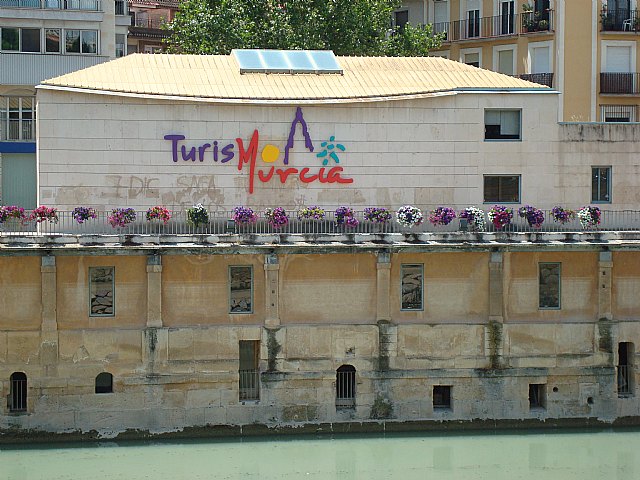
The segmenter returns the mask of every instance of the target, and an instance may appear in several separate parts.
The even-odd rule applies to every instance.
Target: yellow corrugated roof
[[[67,88],[124,94],[196,98],[213,100],[257,102],[264,101],[347,102],[431,94],[441,92],[475,89],[518,89],[550,91],[548,87],[505,75],[437,57],[337,57],[344,74],[287,74],[241,73],[236,60],[231,56],[214,55],[210,56],[198,55],[134,54],[45,81],[42,88]]]

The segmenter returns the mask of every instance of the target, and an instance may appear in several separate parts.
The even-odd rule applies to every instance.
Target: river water
[[[240,440],[204,440],[138,443],[112,442],[49,446],[0,446],[0,479],[23,480],[85,479],[98,480],[127,480],[150,479],[156,480],[229,479],[402,479],[510,480],[519,479],[554,480],[611,480],[640,478],[640,430],[591,431],[583,430],[577,432],[513,432],[413,434],[376,436],[302,437],[251,438]]]

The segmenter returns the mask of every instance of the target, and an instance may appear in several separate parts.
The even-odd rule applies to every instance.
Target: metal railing
[[[10,386],[9,403],[9,411],[14,412],[26,411],[27,407],[27,382],[26,378],[22,378],[14,379],[12,377]]]
[[[632,31],[636,32],[640,30],[640,22],[638,14],[638,10],[624,9],[614,9],[604,8],[601,12],[601,31],[614,31],[618,32],[627,31]]]
[[[619,94],[640,94],[640,73],[622,72],[620,73],[600,73],[600,93]]]
[[[260,372],[256,369],[249,370],[239,370],[239,401],[252,400],[259,400],[260,396]]]
[[[630,377],[632,371],[631,366],[627,365],[617,365],[617,390],[618,396],[628,396],[632,395],[632,390],[631,375]]]
[[[550,31],[554,31],[554,10],[539,12],[526,12],[510,15],[502,15],[487,17],[482,17],[472,20],[467,19],[433,24],[432,30],[434,34],[445,34],[444,42],[451,41],[487,38]]]
[[[412,234],[470,232],[474,231],[466,220],[457,218],[445,226],[431,224],[428,220],[429,212],[433,207],[423,207],[422,211],[424,216],[424,222],[420,225],[409,227],[401,225],[393,218],[384,224],[365,220],[363,211],[354,211],[354,217],[359,223],[355,226],[337,224],[334,211],[327,211],[323,220],[298,220],[294,211],[288,211],[289,223],[279,228],[272,227],[261,215],[254,223],[244,224],[236,224],[232,219],[231,211],[210,211],[208,222],[197,227],[188,223],[186,211],[174,211],[170,220],[165,224],[157,220],[145,221],[145,211],[138,211],[136,220],[123,227],[112,227],[108,221],[109,211],[98,211],[96,219],[90,218],[80,225],[72,216],[71,211],[58,211],[58,223],[43,222],[38,224],[33,220],[21,222],[16,219],[11,218],[0,224],[0,235],[154,235],[257,235],[292,234],[309,235],[376,234]],[[541,233],[599,231],[640,231],[640,210],[601,210],[600,224],[592,227],[583,228],[577,216],[564,223],[554,222],[550,210],[542,210],[545,220],[539,228],[529,225],[526,219],[518,216],[518,205],[509,206],[513,211],[513,218],[510,224],[497,230],[489,220],[486,211],[492,207],[485,205],[485,232],[504,232]],[[30,216],[30,211],[25,211],[26,216]]]
[[[102,10],[101,0],[0,0],[0,8],[11,8],[50,9],[75,10],[98,11]]]
[[[0,119],[0,140],[5,141],[28,141],[35,140],[35,120],[28,120]]]
[[[553,87],[553,81],[554,73],[532,73],[530,74],[523,74],[517,75],[518,78],[535,83],[548,86],[549,87]]]
[[[342,409],[353,408],[355,407],[355,397],[356,393],[355,388],[356,383],[355,380],[356,370],[351,371],[340,371],[336,372],[336,408]]]
[[[637,105],[600,105],[600,121],[605,122],[637,122]]]
[[[131,25],[137,27],[146,28],[161,29],[163,24],[167,22],[166,18],[159,16],[139,16],[131,15]]]

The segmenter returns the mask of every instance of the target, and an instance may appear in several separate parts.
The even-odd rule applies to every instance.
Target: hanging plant
[[[412,227],[420,225],[424,221],[423,215],[420,209],[416,207],[408,205],[406,205],[399,208],[396,213],[396,219],[399,224],[406,227]]]
[[[250,224],[256,222],[258,217],[251,208],[242,206],[235,206],[232,211],[232,220],[238,225],[245,225]]]
[[[526,205],[518,209],[519,216],[526,219],[530,227],[537,229],[541,228],[544,221],[544,213],[540,210],[536,208],[529,205]]]
[[[112,213],[108,217],[108,221],[113,228],[124,228],[129,224],[135,221],[137,215],[133,208],[117,208],[112,210]]]
[[[352,208],[344,206],[339,206],[335,211],[335,216],[336,226],[344,225],[350,228],[354,228],[358,226],[359,222],[355,216],[355,212]]]
[[[488,211],[488,216],[493,225],[496,230],[499,230],[510,224],[513,217],[513,210],[503,205],[495,205]]]
[[[205,225],[209,223],[209,215],[207,209],[200,203],[187,209],[187,222],[195,228],[199,228],[201,225]]]
[[[78,224],[82,224],[91,218],[92,219],[97,219],[97,214],[96,210],[90,207],[76,207],[72,212],[72,216]]]
[[[458,213],[459,218],[467,220],[469,228],[473,231],[481,232],[485,232],[485,212],[482,210],[474,206],[468,207],[462,210]]]
[[[455,210],[449,207],[444,207],[440,206],[430,212],[429,219],[430,223],[434,225],[446,226],[454,219],[456,218],[456,214]]]
[[[278,207],[274,208],[266,208],[264,212],[265,217],[270,225],[275,229],[281,228],[285,226],[289,223],[289,218],[284,208],[282,207]]]
[[[599,207],[593,206],[583,206],[577,213],[578,218],[583,229],[595,228],[601,221],[601,211]]]

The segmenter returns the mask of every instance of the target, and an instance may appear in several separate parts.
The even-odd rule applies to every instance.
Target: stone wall
[[[640,281],[636,251],[616,251],[614,255],[584,246],[582,251],[529,252],[509,251],[492,252],[478,245],[476,251],[442,252],[430,250],[350,253],[206,255],[182,252],[140,254],[123,246],[119,256],[84,253],[47,255],[33,251],[27,256],[0,256],[3,312],[0,334],[0,397],[10,397],[10,375],[22,371],[28,377],[28,404],[25,412],[10,412],[7,403],[1,403],[0,429],[7,434],[16,429],[32,436],[40,432],[94,432],[111,437],[130,429],[160,433],[195,427],[261,424],[270,427],[349,422],[412,422],[435,421],[595,419],[609,423],[622,416],[638,417],[640,410],[635,394],[638,376],[633,368],[631,395],[618,398],[616,376],[618,342],[640,342],[639,311],[633,305],[617,306],[619,282]],[[525,297],[537,297],[537,262],[551,259],[562,264],[563,307],[553,315],[539,317]],[[114,317],[89,317],[87,270],[96,265],[116,267]],[[252,265],[254,274],[254,314],[228,314],[228,265]],[[239,400],[239,341],[259,341],[260,400]],[[400,265],[424,263],[424,312],[400,311]],[[336,408],[336,370],[343,365],[355,366],[355,408]],[[113,393],[95,394],[95,378],[102,371],[113,375]],[[433,404],[435,386],[450,387],[451,403],[447,409]],[[530,408],[529,385],[543,385],[542,406]],[[571,308],[570,293],[583,308]],[[612,277],[598,286],[603,271]],[[581,289],[569,288],[579,278]],[[595,295],[596,287],[610,293]]]

